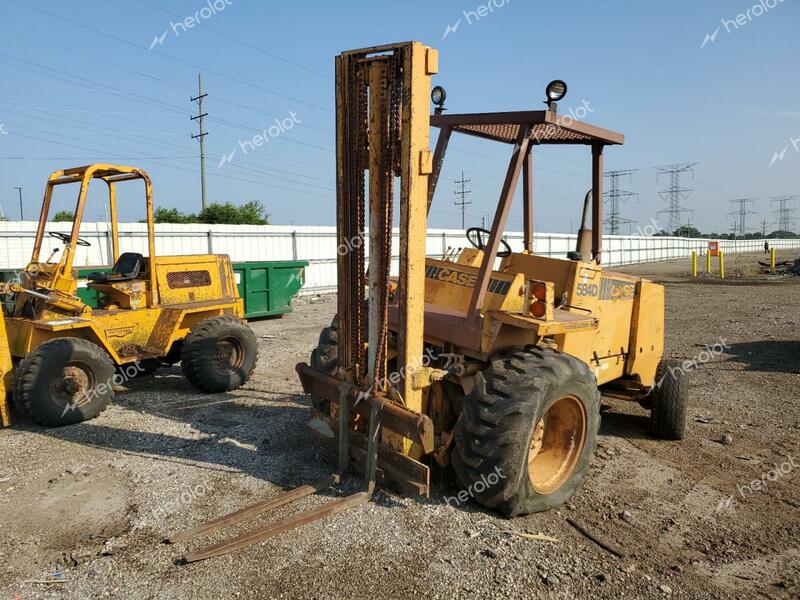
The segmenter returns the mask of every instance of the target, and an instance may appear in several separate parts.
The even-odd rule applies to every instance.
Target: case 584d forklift
[[[126,374],[154,371],[159,365],[180,362],[186,378],[201,391],[213,393],[236,389],[250,377],[257,359],[256,337],[243,320],[243,308],[228,255],[157,256],[156,249],[151,181],[142,169],[103,163],[56,171],[48,179],[30,263],[20,275],[19,283],[3,283],[1,292],[14,295],[13,309],[0,322],[0,362],[5,390],[11,391],[16,409],[45,426],[67,425],[89,419],[100,413],[112,398],[122,370]],[[91,244],[79,237],[89,183],[95,179],[107,184],[111,227],[111,241],[114,266],[110,272],[90,274],[88,286],[101,293],[100,307],[92,309],[77,298],[77,270],[73,268],[77,247]],[[119,251],[116,190],[120,182],[140,181],[144,184],[147,222],[147,254]],[[42,254],[52,197],[55,187],[67,184],[80,184],[71,234],[52,231],[47,234],[62,243],[45,259]],[[5,392],[0,397],[0,413],[5,426],[10,422]]]
[[[640,278],[605,270],[601,265],[603,150],[623,142],[623,135],[558,115],[557,102],[566,94],[566,83],[557,80],[547,87],[547,110],[495,113],[443,114],[444,89],[433,89],[434,115],[429,112],[430,77],[438,71],[438,52],[415,41],[345,52],[336,59],[337,160],[337,247],[349,249],[338,256],[338,315],[321,334],[310,363],[296,366],[303,386],[338,445],[338,471],[321,481],[295,489],[171,538],[178,542],[219,529],[306,496],[338,482],[350,465],[365,474],[364,491],[188,554],[186,560],[198,560],[229,552],[369,500],[377,482],[390,482],[403,491],[428,496],[431,466],[452,467],[462,487],[480,503],[510,516],[551,509],[567,501],[588,471],[600,424],[600,394],[638,402],[651,410],[651,430],[660,437],[678,439],[684,435],[688,383],[681,370],[664,371],[664,287]],[[466,234],[472,247],[440,259],[426,258],[426,223],[451,135],[460,133],[507,146],[511,155],[490,231],[472,227]],[[575,251],[562,259],[534,255],[533,160],[538,145],[588,146],[592,157],[592,189],[583,203],[584,222]],[[502,238],[518,179],[522,178],[524,242],[515,252]],[[399,212],[399,276],[391,277],[393,222]],[[434,154],[429,151],[429,127],[440,130]],[[365,272],[365,238],[370,250]]]

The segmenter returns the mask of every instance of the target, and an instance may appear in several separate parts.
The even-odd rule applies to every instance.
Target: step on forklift
[[[115,385],[135,374],[150,373],[162,365],[180,363],[187,380],[201,392],[216,393],[237,389],[251,376],[257,360],[257,338],[243,319],[243,308],[228,255],[158,256],[156,250],[151,179],[139,168],[106,164],[96,164],[53,172],[47,182],[30,263],[19,274],[18,281],[3,283],[0,292],[12,297],[0,329],[0,364],[4,388],[11,391],[16,410],[36,422],[49,427],[78,423],[97,416],[113,398]],[[74,266],[77,248],[92,245],[79,235],[89,186],[94,179],[106,183],[110,214],[110,252],[115,264],[109,272],[89,274],[88,286],[99,293],[99,307],[89,307],[77,296],[78,276]],[[132,251],[121,252],[118,233],[117,185],[131,181],[143,182],[147,222],[146,254]],[[71,232],[46,231],[54,188],[69,184],[80,184]],[[0,397],[0,411],[4,426],[11,422],[5,392]],[[59,241],[44,259],[46,237]]]
[[[363,491],[187,554],[185,561],[199,560],[230,552],[367,501],[379,482],[411,494],[429,496],[431,467],[452,468],[466,496],[509,517],[547,510],[566,503],[587,473],[598,435],[601,395],[637,402],[651,411],[651,432],[665,439],[681,439],[685,431],[687,383],[685,374],[664,361],[664,288],[647,280],[602,268],[603,153],[606,147],[624,143],[623,135],[558,114],[558,104],[568,89],[562,80],[547,86],[545,110],[493,113],[444,114],[445,89],[430,87],[430,77],[438,71],[438,52],[415,41],[346,52],[336,58],[337,166],[337,247],[348,249],[338,255],[338,314],[322,332],[309,364],[299,364],[296,370],[317,414],[338,449],[338,471],[321,481],[295,489],[171,538],[174,543],[210,533],[337,484],[351,467],[365,475]],[[451,135],[466,135],[510,147],[510,159],[490,231],[474,227],[465,232],[471,246],[440,258],[426,258],[427,219]],[[533,231],[533,156],[538,145],[587,145],[592,155],[592,189],[583,202],[584,218],[576,249],[563,258],[535,255]],[[502,238],[520,175],[523,181],[523,248],[515,250]],[[392,277],[392,226],[399,211],[399,274]],[[440,130],[434,154],[429,151],[429,127]],[[429,94],[436,108],[430,115]]]

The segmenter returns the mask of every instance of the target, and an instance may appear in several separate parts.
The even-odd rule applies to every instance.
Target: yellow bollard
[[[724,255],[724,252],[720,251],[719,254],[719,268],[720,278],[723,279],[725,278]]]
[[[711,274],[711,253],[707,251],[706,256],[706,272],[707,274]]]
[[[692,275],[693,277],[697,277],[697,253],[696,251],[692,251]]]
[[[770,249],[770,272],[773,273],[775,272],[776,260],[776,250],[774,247]]]

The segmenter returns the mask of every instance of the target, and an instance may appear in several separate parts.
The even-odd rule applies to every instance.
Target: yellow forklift
[[[462,488],[458,498],[473,499],[510,517],[550,509],[567,501],[588,471],[600,425],[600,394],[641,403],[651,410],[652,431],[660,437],[678,439],[684,436],[687,389],[686,375],[662,360],[664,345],[664,288],[646,280],[602,268],[603,153],[606,147],[623,144],[623,135],[559,115],[557,103],[568,91],[564,81],[553,81],[546,89],[546,109],[496,113],[444,114],[445,91],[440,87],[431,90],[430,79],[438,70],[438,51],[415,41],[345,52],[336,58],[337,168],[337,247],[347,249],[338,255],[338,315],[322,333],[309,363],[296,365],[304,390],[309,396],[331,442],[338,445],[338,471],[319,482],[297,488],[170,538],[173,542],[189,540],[281,506],[337,483],[351,466],[365,474],[364,490],[186,555],[188,562],[230,552],[367,501],[378,483],[389,483],[403,492],[429,496],[431,466],[452,467]],[[466,135],[508,146],[510,158],[491,229],[470,228],[466,233],[472,247],[441,258],[426,258],[427,219],[451,135]],[[576,249],[563,259],[534,254],[533,154],[542,145],[584,145],[592,152],[592,189],[583,203],[584,220]],[[522,180],[524,236],[522,248],[515,250],[502,237],[520,176]],[[440,129],[434,154],[429,151],[429,127]],[[392,230],[399,221],[399,243],[392,252]],[[399,275],[390,276],[393,255],[399,256]],[[430,115],[429,93],[436,109]]]
[[[40,424],[52,427],[77,423],[97,416],[113,398],[115,385],[129,376],[154,370],[159,364],[181,362],[182,370],[191,384],[203,392],[216,393],[239,388],[251,375],[257,360],[256,337],[243,319],[243,308],[228,255],[157,256],[156,249],[151,178],[139,168],[106,164],[92,165],[55,171],[47,182],[31,259],[16,282],[4,283],[2,291],[15,297],[0,334],[0,365],[6,390],[12,390],[16,410]],[[89,184],[94,180],[107,184],[114,266],[110,272],[90,274],[88,286],[100,293],[98,308],[87,306],[76,294],[78,279],[74,265],[77,248],[91,245],[79,235]],[[118,234],[116,186],[129,181],[142,181],[145,194],[147,224],[146,255],[138,252],[121,252]],[[71,233],[46,232],[54,188],[69,184],[80,184]],[[46,234],[61,243],[45,259],[42,254]],[[0,398],[4,426],[10,422],[5,393]]]

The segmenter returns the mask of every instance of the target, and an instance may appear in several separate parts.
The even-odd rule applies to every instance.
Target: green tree
[[[73,212],[68,210],[60,210],[53,216],[52,221],[57,222],[72,222],[74,217]]]
[[[199,213],[198,218],[199,223],[214,224],[233,224],[264,225],[268,224],[269,215],[265,213],[265,209],[261,203],[257,201],[251,201],[238,207],[229,202],[223,203],[212,203]]]
[[[688,225],[684,225],[675,230],[674,236],[678,237],[697,238],[702,237],[701,232],[696,228]]]
[[[154,219],[156,223],[188,223],[197,222],[197,218],[195,215],[182,213],[178,208],[172,208],[159,207],[154,210]]]

